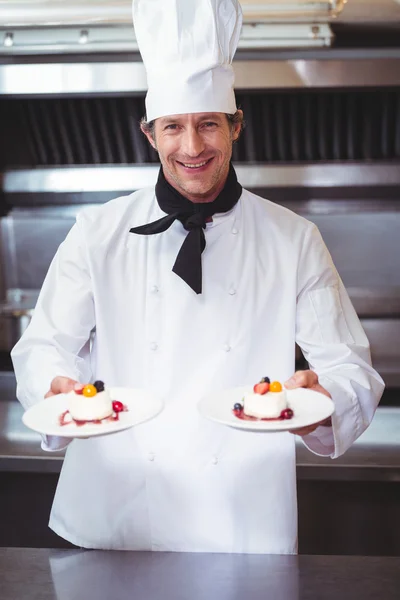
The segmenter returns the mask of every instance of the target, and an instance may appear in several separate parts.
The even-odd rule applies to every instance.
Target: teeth
[[[207,164],[208,161],[204,161],[204,162],[197,164],[187,164],[183,163],[185,167],[192,168],[198,168],[203,166]]]

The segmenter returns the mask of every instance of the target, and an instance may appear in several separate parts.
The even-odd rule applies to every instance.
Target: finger
[[[290,430],[290,433],[300,436],[305,436],[313,432],[317,429],[318,425],[314,425],[316,426],[312,426]]]
[[[301,387],[307,388],[311,388],[318,384],[318,377],[316,373],[310,370],[303,371],[298,371],[284,384],[287,389],[293,389]]]
[[[327,420],[318,422],[312,425],[306,427],[290,430],[290,433],[297,435],[303,436],[313,432],[314,431],[320,426],[325,426],[330,419]]]
[[[63,393],[67,393],[75,389],[80,389],[83,387],[80,383],[73,379],[65,377],[59,376],[53,379],[51,383],[50,395],[54,395]]]

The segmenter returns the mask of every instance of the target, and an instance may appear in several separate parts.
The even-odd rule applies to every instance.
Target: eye
[[[177,129],[178,127],[178,125],[176,124],[169,124],[165,126],[164,130],[172,130],[172,131]]]
[[[214,122],[210,122],[212,121],[208,122],[205,122],[203,125],[207,128],[213,128],[218,126],[218,124]]]

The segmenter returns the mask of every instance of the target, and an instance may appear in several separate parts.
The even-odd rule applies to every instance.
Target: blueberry
[[[260,382],[261,383],[266,383],[270,384],[270,378],[268,377],[263,377]]]
[[[95,381],[94,384],[93,384],[99,394],[101,392],[105,390],[104,382],[97,380],[99,381]]]
[[[237,411],[241,411],[243,408],[242,404],[238,403],[237,402],[234,406],[234,410]]]

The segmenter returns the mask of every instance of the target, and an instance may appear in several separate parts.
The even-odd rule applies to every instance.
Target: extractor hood
[[[80,54],[85,53],[134,52],[138,50],[132,23],[131,0],[19,0],[0,0],[0,55]],[[279,48],[330,47],[335,39],[335,23],[340,25],[369,23],[375,26],[381,21],[392,26],[396,23],[400,24],[400,4],[394,0],[241,0],[244,17],[244,23],[238,50]]]
[[[1,0],[0,5],[0,26],[17,27],[35,26],[92,25],[125,25],[131,23],[131,10],[132,0],[72,0],[68,2],[63,0]],[[302,19],[320,19],[325,20],[330,17],[337,17],[342,11],[347,0],[241,0],[245,22],[254,18],[268,21],[275,20],[282,21]]]
[[[0,0],[0,50],[2,54],[47,54],[53,52],[65,53],[138,51],[131,20],[131,0],[110,1],[94,0],[65,2],[60,0],[28,0],[11,2]],[[238,49],[322,47],[331,46],[334,36],[329,24],[329,20],[340,15],[347,0],[296,0],[266,1],[262,2],[243,0],[244,24]]]

